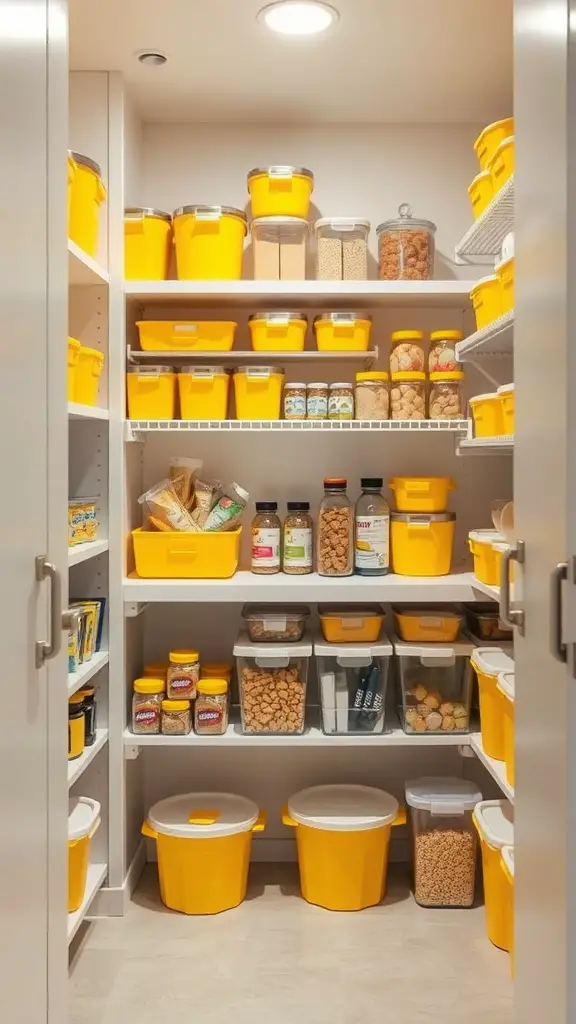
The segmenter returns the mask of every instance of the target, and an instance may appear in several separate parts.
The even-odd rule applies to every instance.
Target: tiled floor
[[[87,927],[71,965],[69,1024],[227,1024],[333,1024],[487,1024],[511,1024],[513,995],[507,955],[491,947],[484,933],[483,907],[467,911],[426,911],[414,904],[403,869],[394,869],[385,904],[357,914],[334,914],[306,904],[299,896],[295,865],[254,865],[247,900],[239,909],[214,917],[191,918],[167,911],[158,900],[155,867],[148,867],[126,918],[104,920]]]

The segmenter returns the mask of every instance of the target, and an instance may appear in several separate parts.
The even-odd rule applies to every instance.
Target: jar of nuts
[[[398,209],[399,218],[386,221],[379,225],[377,229],[379,252],[379,278],[383,280],[427,280],[433,278],[434,268],[434,237],[437,225],[430,221],[413,218],[411,207],[407,204],[401,204]]]
[[[371,223],[367,220],[352,218],[322,218],[315,223],[316,245],[316,279],[321,280],[366,280],[368,276],[368,239]]]
[[[205,735],[222,735],[226,732],[228,725],[229,703],[229,684],[226,678],[200,678],[198,685],[194,713],[194,726],[196,734]]]
[[[165,680],[161,678],[148,677],[135,680],[133,685],[132,720],[132,730],[135,735],[160,734],[161,710],[162,702],[165,696]]]
[[[320,576],[350,576],[353,572],[354,538],[354,517],[353,508],[346,494],[347,480],[343,478],[326,478],[324,482],[325,495],[320,505],[318,523],[317,554],[317,568]]]
[[[460,371],[449,371],[441,373],[430,373],[430,380],[431,384],[429,402],[429,418],[433,420],[448,420],[459,419],[463,418],[461,392],[461,383],[464,377],[464,373]]]
[[[390,371],[394,373],[424,371],[425,367],[424,338],[424,332],[413,330],[404,330],[391,333]]]
[[[305,721],[305,704],[308,667],[312,652],[312,644],[304,642],[287,645],[259,645],[250,643],[246,634],[242,633],[234,647],[234,653],[237,658],[237,670],[243,733],[303,733]]]
[[[323,382],[313,382],[307,385],[307,418],[310,420],[325,420],[328,416],[328,384]]]
[[[190,732],[192,727],[191,704],[190,700],[178,700],[164,699],[162,704],[161,733],[169,735],[186,735]]]
[[[390,397],[391,420],[424,420],[426,416],[426,377],[424,372],[413,372],[391,373],[392,381]]]
[[[257,574],[276,574],[280,572],[281,566],[280,550],[281,546],[281,523],[277,513],[278,506],[276,502],[256,502],[256,514],[252,521],[251,528],[252,536],[251,559],[251,572]]]
[[[287,420],[306,420],[306,403],[307,387],[305,383],[286,383],[284,389],[284,418]]]
[[[355,419],[360,420],[387,420],[389,416],[389,374],[384,371],[369,371],[356,373],[355,400]]]
[[[428,359],[428,369],[430,373],[456,371],[460,369],[456,354],[456,344],[463,339],[462,331],[452,330],[440,330],[430,333],[430,345]]]
[[[351,383],[345,382],[337,382],[329,384],[329,401],[328,416],[330,420],[352,420],[354,417],[354,391]]]

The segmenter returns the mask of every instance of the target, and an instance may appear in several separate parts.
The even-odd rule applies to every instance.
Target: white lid
[[[424,659],[423,664],[432,665],[442,661],[446,666],[453,665],[456,656],[470,656],[475,649],[474,644],[470,642],[465,634],[460,634],[456,641],[450,644],[442,644],[435,642],[426,642],[418,644],[402,641],[396,635],[391,634],[392,641],[395,653],[400,656],[417,657]]]
[[[363,228],[370,230],[371,224],[369,220],[349,217],[326,217],[320,219],[315,222],[314,227],[315,232],[323,227],[329,227],[335,230],[351,231],[355,228]]]
[[[74,797],[69,799],[68,834],[68,840],[71,841],[77,840],[88,836],[99,818],[101,808],[99,802],[87,797]]]
[[[500,394],[508,394],[514,392],[515,388],[515,383],[510,383],[512,384],[507,384],[499,387],[497,393]]]
[[[493,529],[481,529],[479,530],[474,530],[469,532],[469,539],[481,543],[491,543],[505,540],[504,535]]]
[[[498,849],[514,843],[514,811],[508,800],[499,799],[497,800],[483,801],[477,804],[474,811],[475,818],[483,838],[493,848]]]
[[[308,229],[308,222],[306,219],[292,216],[264,216],[262,217],[254,218],[251,222],[252,227],[260,225],[274,227],[276,226],[281,227],[304,226]]]
[[[515,671],[510,671],[508,672],[499,673],[497,687],[511,702],[515,701]]]
[[[285,390],[294,389],[307,389],[307,384],[303,382],[287,382],[284,386]]]
[[[362,831],[375,829],[390,823],[396,818],[399,810],[399,803],[391,794],[376,788],[359,785],[336,784],[312,787],[302,790],[290,798],[288,806],[290,816],[300,824],[324,830],[337,831]]]
[[[147,818],[151,827],[161,834],[185,838],[213,838],[233,835],[251,830],[258,818],[259,812],[257,805],[251,800],[230,793],[203,792],[185,794],[168,798],[157,803],[150,809]],[[198,819],[202,817],[202,812],[205,812],[205,821],[190,821],[191,817]]]
[[[336,389],[352,389],[353,387],[352,383],[348,382],[335,382],[329,384],[329,390]]]
[[[472,664],[474,665],[487,675],[498,676],[503,672],[507,672],[514,671],[514,660],[505,651],[502,647],[476,647],[471,657]]]
[[[425,777],[406,782],[406,799],[409,806],[419,809],[428,811],[434,815],[459,815],[471,810],[482,800],[482,794],[473,782],[458,777]]]
[[[504,862],[508,870],[513,878],[515,873],[514,868],[514,846],[510,845],[502,848],[501,855]]]
[[[266,663],[263,667],[274,665],[291,658],[300,657],[311,657],[313,650],[312,644],[307,638],[299,643],[278,644],[274,643],[254,643],[250,641],[249,636],[246,630],[242,630],[233,648],[234,656],[255,658],[259,664]],[[286,616],[279,614],[280,619]]]
[[[476,402],[488,400],[493,399],[498,399],[498,392],[488,393],[475,396],[469,399],[469,403],[472,404]]]
[[[501,251],[501,261],[504,262],[513,257],[514,257],[515,243],[514,232],[509,232],[503,239]]]
[[[314,388],[315,389],[324,389],[328,390],[328,384],[325,382],[311,382],[307,384],[308,389]]]
[[[510,549],[511,545],[505,541],[504,537],[501,541],[492,541],[491,545],[494,551],[504,552]]]
[[[315,655],[336,657],[342,666],[349,665],[355,661],[358,666],[362,664],[368,665],[374,657],[380,656],[389,657],[393,656],[393,647],[385,633],[384,632],[376,643],[326,643],[320,636],[314,640],[314,651]]]

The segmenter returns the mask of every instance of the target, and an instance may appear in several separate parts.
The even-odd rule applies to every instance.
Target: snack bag
[[[170,480],[165,479],[150,489],[138,499],[139,503],[146,506],[148,514],[165,526],[174,531],[187,532],[198,532],[198,527],[180,500]]]

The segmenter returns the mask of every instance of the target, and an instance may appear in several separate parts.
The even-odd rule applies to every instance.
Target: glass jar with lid
[[[144,734],[160,734],[162,701],[165,697],[166,682],[163,678],[146,677],[137,679],[133,682],[132,723],[132,732],[137,735]]]
[[[353,574],[354,524],[353,507],[346,494],[347,482],[346,478],[325,478],[324,483],[325,495],[320,505],[318,523],[317,564],[318,573],[322,576],[349,576]]]
[[[328,384],[325,382],[312,382],[307,385],[307,418],[310,420],[324,420],[328,418]]]
[[[451,420],[463,418],[461,388],[465,373],[461,371],[430,373],[429,418],[435,420]]]
[[[306,420],[306,405],[307,387],[305,383],[299,382],[290,382],[285,384],[284,389],[284,418],[287,420]]]
[[[355,398],[355,419],[360,420],[387,420],[389,416],[389,374],[385,371],[369,371],[356,373]]]
[[[251,572],[257,574],[276,574],[280,572],[281,565],[280,552],[281,530],[281,523],[277,513],[278,506],[276,502],[256,502],[256,514],[252,521],[251,528],[252,539],[251,558]]]
[[[311,573],[313,566],[313,522],[310,512],[310,502],[287,502],[287,515],[284,522],[283,531],[283,572],[292,575],[302,575]]]
[[[425,370],[424,332],[416,330],[402,330],[391,333],[390,373],[411,372],[420,372]]]
[[[383,478],[361,478],[362,492],[356,504],[355,513],[355,570],[359,575],[370,576],[381,576],[389,573],[389,562],[390,512],[389,507],[382,493]]]
[[[354,390],[351,382],[336,382],[329,385],[329,393],[328,416],[329,420],[352,420],[354,417]]]
[[[316,245],[316,279],[321,280],[366,280],[368,276],[368,240],[370,229],[370,221],[354,218],[322,218],[315,223]]]
[[[456,349],[456,344],[464,338],[462,332],[457,330],[440,330],[430,333],[430,345],[428,357],[428,367],[429,373],[453,372],[460,369],[460,365],[457,360]]]
[[[390,396],[391,420],[424,420],[426,416],[426,376],[424,372],[414,372],[391,373],[392,382]]]
[[[398,209],[399,218],[385,221],[377,227],[379,258],[379,278],[383,280],[426,280],[433,279],[436,224],[428,220],[413,218],[410,204],[402,203]]]

